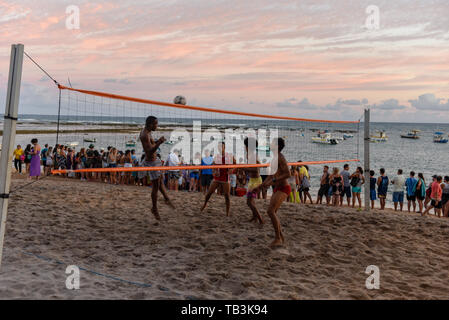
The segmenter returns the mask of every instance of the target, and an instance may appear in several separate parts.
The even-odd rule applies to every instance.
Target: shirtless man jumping
[[[275,173],[267,177],[263,184],[258,187],[258,189],[272,185],[274,185],[274,190],[267,212],[272,222],[275,233],[275,238],[269,247],[273,248],[284,245],[285,240],[281,228],[280,221],[276,214],[280,206],[287,198],[291,192],[291,188],[287,180],[290,176],[290,171],[286,160],[281,152],[285,146],[285,141],[281,138],[277,138],[277,145],[275,144],[276,140],[273,140],[271,147],[274,157],[272,164],[277,160],[277,169]]]
[[[201,212],[206,208],[207,204],[211,197],[214,192],[218,189],[224,194],[226,206],[226,216],[230,216],[230,187],[228,169],[214,169],[213,180],[207,192],[204,203],[201,209]],[[229,154],[225,152],[225,143],[221,141],[221,153],[215,156],[213,164],[216,165],[236,163],[235,159]]]
[[[251,210],[253,215],[250,222],[256,221],[261,224],[265,224],[256,206],[255,200],[257,197],[257,192],[255,191],[263,182],[259,172],[259,168],[244,168],[243,170],[249,175],[249,179],[247,195],[247,205]],[[245,138],[244,143],[248,157],[248,163],[251,164],[260,163],[257,159],[256,155],[256,151],[258,144],[257,140],[253,138]]]
[[[155,116],[150,116],[146,118],[145,128],[141,132],[139,138],[142,144],[145,153],[145,157],[144,161],[142,165],[146,167],[155,167],[162,166],[162,162],[157,156],[157,151],[160,145],[166,141],[164,137],[159,138],[156,142],[151,135],[157,128],[158,124],[158,120]],[[158,191],[160,191],[164,197],[166,202],[173,208],[175,208],[168,196],[162,181],[160,171],[148,171],[149,176],[152,183],[152,191],[151,195],[152,201],[152,207],[151,211],[157,220],[160,220],[160,216],[159,214],[157,205]]]

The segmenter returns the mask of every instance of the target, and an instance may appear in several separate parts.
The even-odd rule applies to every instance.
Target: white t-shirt
[[[173,152],[171,152],[168,157],[167,161],[167,165],[170,166],[178,166],[179,164],[179,159],[177,155]],[[175,170],[173,171],[177,171],[179,170]]]
[[[404,191],[405,181],[405,177],[402,175],[397,175],[393,180],[393,192],[402,192]]]

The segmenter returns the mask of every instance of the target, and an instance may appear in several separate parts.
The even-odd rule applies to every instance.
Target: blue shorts
[[[401,204],[404,200],[404,192],[393,192],[393,202],[395,203],[400,202]]]
[[[361,187],[352,187],[352,192],[355,193],[361,193]]]
[[[349,186],[345,186],[343,191],[341,195],[341,197],[344,197],[346,195],[347,198],[351,198],[351,187]]]
[[[377,200],[376,194],[376,190],[374,189],[372,190],[370,190],[370,200],[374,201]]]
[[[199,173],[197,172],[191,172],[190,174],[190,178],[193,178],[197,180],[199,179]]]

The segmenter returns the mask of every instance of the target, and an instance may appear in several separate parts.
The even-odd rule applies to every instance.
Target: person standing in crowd
[[[51,170],[53,167],[53,147],[49,147],[46,153],[46,165],[44,168],[44,175],[46,176],[50,175],[51,171]]]
[[[338,168],[336,166],[334,169],[333,167],[333,172],[329,178],[330,180],[330,184],[332,191],[332,202],[333,206],[343,205],[342,204],[341,199],[341,195],[344,189],[344,181],[343,177],[340,173]]]
[[[38,180],[41,174],[41,161],[40,156],[41,148],[39,144],[38,143],[38,139],[32,139],[31,142],[33,146],[33,147],[30,154],[31,155],[30,166],[29,174],[29,178],[36,177],[37,181]]]
[[[48,144],[45,144],[45,145],[40,154],[42,166],[43,166],[44,172],[46,172],[46,164],[48,148]]]
[[[426,216],[428,214],[430,210],[434,208],[435,210],[435,214],[439,217],[441,217],[442,199],[442,190],[441,185],[442,181],[442,177],[434,175],[432,178],[433,178],[433,182],[430,187],[431,191],[431,196],[430,194],[431,202],[431,203],[422,214],[422,216]]]
[[[377,180],[378,192],[378,196],[380,203],[380,210],[385,210],[386,198],[388,191],[389,179],[387,175],[386,177],[385,169],[381,167],[380,171],[380,175]]]
[[[213,177],[213,173],[212,169],[202,169],[200,178],[201,186],[203,193],[206,193],[212,181]],[[205,151],[205,155],[201,160],[201,165],[208,166],[213,164],[213,158],[210,154],[210,151],[206,149]]]
[[[24,157],[25,169],[26,173],[29,173],[30,169],[30,165],[32,157],[32,145],[30,144],[28,144],[25,149],[24,152]]]
[[[376,178],[374,177],[375,173],[375,171],[374,170],[370,170],[370,193],[371,209],[374,209],[374,205],[376,200],[377,200],[376,195]]]
[[[230,189],[230,193],[232,196],[236,196],[237,180],[237,169],[235,168],[231,169],[229,169],[230,175],[229,173]]]
[[[342,178],[343,176],[343,181],[344,187],[343,191],[341,194],[341,201],[340,199],[341,205],[343,205],[344,199],[344,198],[346,195],[348,207],[349,205],[350,207],[351,195],[351,191],[350,178],[351,174],[349,170],[349,164],[345,164],[344,166],[344,170],[341,173]]]
[[[442,190],[442,213],[444,217],[447,217],[448,216],[449,204],[449,176],[445,176],[444,178],[444,182],[441,184]]]
[[[19,174],[22,174],[22,159],[24,154],[24,150],[21,147],[21,145],[17,145],[17,148],[15,149],[13,153],[14,159],[14,166],[17,172],[19,172]]]
[[[189,174],[190,181],[189,186],[189,191],[191,192],[196,191],[200,191],[198,190],[199,178],[199,169],[192,169]],[[198,152],[195,154],[194,165],[197,165],[201,163],[201,154]]]
[[[365,182],[365,180],[363,174],[363,169],[359,166],[357,169],[350,177],[351,180],[350,183],[352,187],[352,207],[355,208],[355,204],[356,200],[357,199],[359,206],[360,209],[361,207],[361,194],[362,186]]]
[[[418,181],[416,185],[416,190],[415,192],[416,198],[418,202],[419,209],[418,213],[422,213],[424,208],[423,201],[425,200],[426,196],[426,186],[424,177],[422,173],[418,173]]]
[[[117,162],[118,154],[117,149],[113,147],[112,149],[111,147],[111,151],[108,156],[108,167],[111,168],[117,168]],[[116,177],[117,177],[117,173],[115,172],[110,172],[110,183],[113,184],[117,184]]]
[[[329,176],[330,178],[329,169],[329,168],[326,164],[323,169],[323,173],[320,180],[320,190],[319,188],[316,204],[322,204],[322,199],[324,195],[326,198],[326,204],[329,205],[330,201],[329,191],[330,185],[330,181]]]
[[[397,211],[398,202],[400,206],[400,209],[401,213],[403,209],[404,193],[405,179],[403,175],[403,170],[399,169],[396,176],[393,179],[391,183],[393,184],[393,196],[394,210]]]
[[[168,170],[168,182],[169,190],[179,191],[178,190],[178,181],[180,177],[180,171],[178,170]],[[166,162],[166,166],[172,167],[181,165],[180,164],[180,163],[177,150],[172,150],[169,154]]]
[[[411,170],[410,175],[406,180],[405,183],[406,187],[408,211],[410,214],[411,210],[412,205],[413,207],[413,212],[416,212],[416,188],[418,181],[415,177],[415,172]]]
[[[295,203],[296,201],[296,195],[299,183],[299,175],[298,171],[295,166],[291,166],[290,171],[290,176],[287,180],[291,188],[291,192],[288,198],[287,197],[287,202],[290,202]]]
[[[308,198],[313,205],[313,201],[309,192],[310,188],[310,177],[308,167],[305,165],[301,165],[299,171],[299,183],[300,189],[299,187],[300,198],[301,202],[305,204],[307,199]],[[302,160],[297,161],[302,163]]]

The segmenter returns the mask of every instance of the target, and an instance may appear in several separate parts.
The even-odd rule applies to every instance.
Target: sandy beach
[[[0,275],[0,299],[449,299],[449,219],[423,218],[416,214],[373,211],[369,214],[348,208],[334,208],[323,206],[284,204],[279,213],[287,242],[285,248],[273,250],[267,248],[273,237],[273,230],[266,213],[267,204],[263,199],[257,202],[266,221],[263,228],[248,222],[250,214],[244,198],[231,198],[233,217],[227,218],[224,214],[224,198],[215,195],[204,213],[198,213],[202,194],[181,192],[171,194],[177,209],[173,211],[161,201],[160,208],[162,221],[158,224],[150,213],[150,187],[117,186],[61,179],[51,177],[30,185],[21,192],[14,193],[10,200],[2,269]],[[65,285],[67,264],[81,267],[80,290],[68,290]],[[377,265],[380,270],[380,290],[368,290],[365,286],[367,265]],[[12,190],[28,182],[21,177],[14,176]]]

